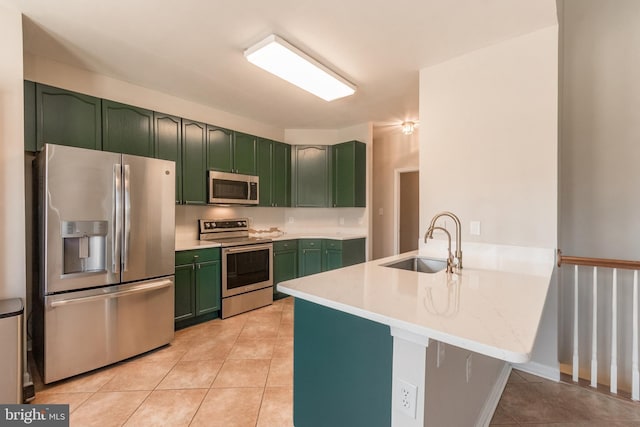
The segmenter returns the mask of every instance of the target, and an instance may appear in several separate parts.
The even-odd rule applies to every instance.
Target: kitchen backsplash
[[[197,220],[203,218],[226,218],[247,217],[250,221],[250,228],[256,230],[268,230],[273,227],[290,234],[316,232],[334,232],[366,234],[368,229],[368,221],[365,208],[283,208],[255,207],[181,206],[176,206],[176,240],[193,240],[198,238]]]

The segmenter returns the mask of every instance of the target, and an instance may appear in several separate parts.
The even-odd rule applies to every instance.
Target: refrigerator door
[[[123,155],[123,204],[124,208],[122,254],[122,283],[174,274],[175,240],[175,162],[128,155]]]
[[[121,180],[121,154],[47,144],[38,159],[40,211],[41,261],[44,274],[42,285],[46,294],[120,283],[120,273],[119,221],[122,198],[119,191]]]
[[[173,339],[174,333],[173,315],[174,309],[174,276],[168,276],[160,279],[49,296],[44,296],[44,382],[49,383],[113,363],[167,344]]]

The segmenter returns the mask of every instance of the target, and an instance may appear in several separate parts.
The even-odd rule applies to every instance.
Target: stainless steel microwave
[[[246,175],[214,171],[209,170],[208,173],[208,204],[218,204],[227,205],[231,204],[252,205],[257,205],[259,202],[259,176]]]

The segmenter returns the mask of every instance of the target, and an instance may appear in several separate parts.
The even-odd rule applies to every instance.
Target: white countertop
[[[297,233],[285,234],[274,237],[269,237],[274,241],[279,241],[295,239],[322,239],[345,240],[349,240],[353,239],[366,238],[366,234],[349,234],[345,233],[325,232],[310,232],[308,233]]]
[[[554,265],[553,250],[547,250],[541,258],[539,249],[529,261],[480,263],[484,266],[494,264],[499,268],[474,268],[474,262],[465,265],[460,274],[448,274],[444,271],[431,274],[401,270],[380,265],[419,254],[417,251],[336,270],[283,282],[277,286],[278,290],[292,296],[459,347],[513,363],[523,363],[529,361],[540,321]]]
[[[211,248],[216,247],[222,246],[218,243],[209,241],[195,240],[177,240],[175,243],[175,251],[179,251],[190,250]]]

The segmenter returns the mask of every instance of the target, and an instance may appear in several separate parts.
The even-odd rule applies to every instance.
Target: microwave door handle
[[[121,164],[114,164],[113,173],[113,184],[114,198],[112,206],[112,267],[113,273],[120,273],[120,247],[121,225],[122,208],[121,185]]]

